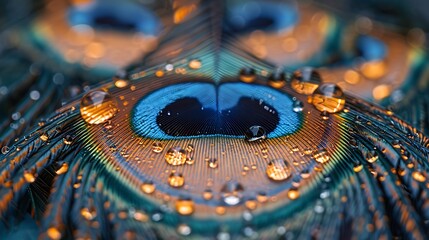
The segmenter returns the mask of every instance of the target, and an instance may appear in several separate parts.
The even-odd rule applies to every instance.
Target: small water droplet
[[[318,151],[314,153],[313,152],[313,156],[316,161],[320,163],[324,163],[330,160],[330,158],[326,149],[322,149]]]
[[[146,182],[141,185],[141,189],[144,193],[149,194],[153,193],[155,191],[156,187],[153,182],[149,181],[147,182]]]
[[[268,201],[268,197],[266,193],[264,192],[259,192],[256,197],[257,201],[261,203],[264,203]]]
[[[312,68],[310,67],[305,67],[301,69],[296,71],[295,71],[292,77],[291,83],[291,87],[298,93],[300,94],[311,95],[318,87],[321,83],[322,81],[319,73]]]
[[[36,178],[35,174],[29,171],[24,171],[24,175],[23,175],[26,182],[31,183],[33,183],[36,179]]]
[[[61,166],[57,171],[56,169],[56,174],[59,175],[66,173],[68,171],[69,167],[68,163],[64,162],[64,164],[63,162]]]
[[[328,115],[327,111],[322,111],[320,115],[323,121],[324,120],[328,120],[329,118],[329,113]]]
[[[209,200],[213,198],[213,194],[212,190],[208,189],[206,189],[203,193],[203,199],[208,201]]]
[[[319,86],[314,92],[312,96],[312,103],[319,111],[323,112],[325,111],[329,113],[335,113],[340,111],[344,108],[345,104],[345,97],[342,90],[337,85],[330,83],[326,83]]]
[[[193,165],[195,163],[195,159],[192,157],[187,157],[186,160],[186,164],[191,165]]]
[[[185,182],[185,179],[181,173],[173,172],[172,172],[169,177],[168,180],[169,185],[172,187],[179,188],[183,186]]]
[[[412,171],[412,175],[413,179],[419,182],[424,182],[426,181],[426,177],[425,176],[422,172],[418,171],[414,171],[413,173]]]
[[[117,88],[123,88],[128,86],[128,81],[126,80],[115,77],[114,79],[115,81],[115,83],[114,83]]]
[[[244,187],[239,183],[235,181],[228,181],[228,182],[224,184],[221,190],[221,195],[222,201],[226,204],[230,206],[234,206],[240,203],[242,198],[242,192],[244,191]]]
[[[97,91],[93,91],[88,93],[82,97],[80,104],[80,112],[82,117],[87,123],[92,124],[98,124],[103,123],[107,121],[113,117],[118,111],[117,104],[113,97],[109,94],[103,91]]]
[[[49,140],[49,138],[48,134],[44,133],[41,135],[40,134],[40,139],[45,142]]]
[[[373,163],[378,160],[378,153],[375,151],[373,150],[366,153],[366,159],[369,163]]]
[[[64,144],[69,145],[71,145],[73,141],[73,137],[70,135],[66,135],[63,139]]]
[[[303,110],[304,105],[303,102],[302,102],[298,100],[297,100],[293,102],[293,111],[296,112],[302,112]]]
[[[183,236],[187,236],[191,234],[191,229],[188,225],[184,224],[180,224],[179,226],[178,224],[177,231],[178,233]]]
[[[255,70],[252,68],[251,68],[246,67],[241,69],[239,74],[239,78],[241,81],[249,83],[254,81],[256,77]]]
[[[245,203],[245,207],[250,210],[255,210],[257,207],[257,201],[252,199],[248,200]]]
[[[58,228],[54,227],[49,227],[51,228],[48,228],[47,232],[47,236],[51,239],[53,240],[57,240],[61,239],[62,235]]]
[[[184,215],[191,215],[194,211],[194,202],[189,198],[179,198],[176,203],[176,210],[179,214]]]
[[[163,145],[159,142],[154,142],[152,146],[152,151],[155,153],[161,153],[163,150]]]
[[[281,159],[277,159],[269,162],[267,167],[266,169],[266,173],[269,178],[276,181],[281,181],[286,179],[290,177],[292,173],[289,165],[286,160]]]
[[[85,219],[89,221],[94,219],[96,216],[97,215],[95,209],[91,209],[91,210],[87,208],[82,208],[80,211],[81,216],[85,218]]]
[[[259,126],[251,126],[245,133],[245,139],[249,142],[257,141],[258,140],[262,140],[266,139],[266,131],[263,127]]]
[[[194,146],[192,144],[188,144],[185,149],[186,149],[186,151],[190,153],[194,151]]]
[[[211,168],[217,168],[218,166],[218,162],[216,158],[210,158],[208,161],[208,166]]]
[[[280,70],[276,70],[270,75],[268,79],[268,83],[271,87],[275,88],[279,88],[283,87],[286,83],[286,80],[284,72]]]
[[[185,150],[179,147],[172,147],[167,151],[165,155],[165,159],[167,163],[174,166],[181,165],[185,164],[186,162],[187,157],[186,152]]]
[[[198,59],[194,59],[190,60],[188,65],[190,69],[197,70],[195,69],[200,69],[202,66],[202,62]]]
[[[288,190],[287,195],[290,200],[294,200],[298,198],[299,198],[300,194],[298,190],[299,189],[293,188],[292,188]]]
[[[363,165],[360,163],[356,163],[358,164],[354,164],[353,169],[355,173],[356,171],[356,173],[361,171],[363,169]]]
[[[7,154],[10,150],[8,146],[3,146],[1,149],[2,154]]]

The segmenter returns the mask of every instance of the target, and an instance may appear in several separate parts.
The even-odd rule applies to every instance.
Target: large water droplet
[[[329,113],[335,113],[340,111],[344,108],[345,104],[345,97],[342,90],[337,85],[330,83],[323,84],[315,90],[312,96],[312,103],[319,111],[323,112],[325,111]]]
[[[266,169],[266,173],[269,178],[276,181],[281,181],[286,179],[290,177],[292,173],[289,165],[285,160],[281,159],[277,159],[269,162],[267,167]]]
[[[312,68],[310,67],[305,67],[301,69],[296,71],[295,71],[292,77],[291,84],[291,86],[296,92],[300,94],[311,95],[318,87],[321,83],[321,78],[319,73]]]
[[[266,139],[266,131],[263,127],[259,126],[252,126],[246,131],[245,135],[245,139],[250,142],[256,141],[258,140],[262,140]]]
[[[426,177],[425,176],[422,172],[418,171],[414,171],[413,173],[412,171],[412,175],[413,179],[419,182],[424,182],[426,181]]]
[[[241,202],[242,196],[242,192],[244,191],[244,187],[239,183],[235,181],[229,181],[222,186],[221,193],[222,201],[226,204],[230,206],[238,205],[237,204]]]
[[[185,182],[185,179],[181,173],[173,172],[172,172],[169,177],[168,180],[169,185],[176,188],[179,188],[183,186]]]
[[[194,211],[194,202],[189,198],[179,198],[176,203],[176,210],[179,214],[184,215],[191,215]]]
[[[185,150],[179,147],[172,147],[167,151],[165,155],[165,159],[168,164],[176,166],[178,165],[182,165],[186,163],[187,156]]]
[[[249,68],[245,67],[240,70],[239,78],[241,81],[249,83],[254,81],[256,77],[255,70],[253,68]]]
[[[97,91],[93,91],[88,93],[82,97],[80,104],[80,112],[82,117],[87,123],[92,124],[100,124],[105,122],[113,117],[118,111],[117,104],[114,98],[109,94],[103,91]]]

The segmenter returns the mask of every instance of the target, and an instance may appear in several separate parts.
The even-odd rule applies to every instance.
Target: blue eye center
[[[142,98],[133,111],[131,120],[134,131],[140,136],[161,139],[169,139],[208,136],[220,136],[241,138],[251,126],[263,126],[269,137],[278,137],[295,132],[300,127],[300,114],[293,111],[293,100],[286,94],[265,86],[239,83],[226,83],[216,86],[209,83],[184,83],[165,87],[153,92]]]

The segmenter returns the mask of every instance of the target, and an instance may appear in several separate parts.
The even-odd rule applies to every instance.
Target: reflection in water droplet
[[[173,172],[172,172],[169,177],[168,180],[169,185],[173,187],[178,188],[183,186],[185,182],[185,180],[182,174],[181,173]]]
[[[154,143],[153,143],[152,147],[152,151],[156,153],[159,153],[163,151],[163,146],[160,142],[156,142]]]
[[[263,127],[259,126],[251,126],[245,133],[245,139],[249,142],[257,141],[258,140],[262,140],[266,139],[266,131]]]
[[[221,193],[222,201],[226,204],[230,206],[238,205],[237,204],[241,202],[242,196],[242,192],[244,191],[244,187],[239,183],[235,181],[229,181],[222,186]]]
[[[149,194],[153,193],[155,191],[156,187],[153,182],[146,182],[141,185],[141,189],[144,193]]]
[[[292,173],[289,165],[285,160],[281,159],[277,159],[269,162],[267,167],[266,169],[266,173],[269,178],[276,181],[281,181],[286,179],[290,177]]]
[[[295,71],[292,77],[291,84],[291,86],[296,92],[300,94],[311,95],[318,87],[321,83],[322,81],[319,73],[312,68],[310,67],[305,67],[301,69],[296,71]]]
[[[92,91],[83,96],[80,103],[80,112],[82,117],[87,123],[92,124],[98,124],[103,123],[112,118],[118,111],[116,102],[113,97],[109,94],[103,91]]]
[[[245,67],[247,68],[242,68],[240,71],[239,78],[241,81],[249,83],[254,81],[256,77],[255,70],[253,68],[249,68]]]
[[[298,101],[294,101],[293,104],[293,111],[296,112],[302,112],[303,110],[304,105],[301,101],[297,100]]]
[[[287,195],[290,200],[294,200],[298,198],[300,195],[299,191],[297,190],[299,189],[293,188],[292,188],[288,190]]]
[[[187,198],[181,198],[177,200],[176,205],[176,210],[179,214],[184,215],[191,215],[194,211],[194,203],[191,199]]]
[[[312,104],[320,111],[325,111],[329,113],[335,113],[340,111],[344,108],[345,104],[345,97],[342,90],[337,85],[329,83],[323,84],[315,90],[312,96]]]
[[[188,65],[190,69],[195,69],[193,70],[200,69],[202,65],[202,62],[198,59],[194,59],[188,62],[190,63]]]
[[[327,151],[324,149],[320,149],[322,150],[317,151],[314,153],[313,154],[314,159],[318,162],[320,163],[324,163],[328,161],[329,161],[330,158]]]
[[[179,147],[172,147],[167,151],[165,155],[165,159],[168,164],[176,166],[178,165],[182,165],[186,163],[186,157],[187,159],[186,151],[183,149]]]

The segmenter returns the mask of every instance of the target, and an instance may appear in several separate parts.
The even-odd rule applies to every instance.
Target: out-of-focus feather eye
[[[245,132],[252,126],[263,126],[269,138],[277,137],[293,133],[301,126],[299,113],[293,111],[293,101],[291,97],[274,89],[265,86],[239,83],[225,83],[218,86],[208,83],[180,83],[157,90],[143,97],[134,107],[131,117],[131,123],[135,132],[140,136],[157,139],[171,139],[214,136],[218,135],[222,136],[243,138]]]

